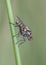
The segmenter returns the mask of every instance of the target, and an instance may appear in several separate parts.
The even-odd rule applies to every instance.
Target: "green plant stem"
[[[10,0],[6,0],[7,11],[8,15],[10,28],[12,38],[13,42],[14,53],[15,57],[15,61],[16,65],[21,65],[21,63],[20,58],[18,45],[17,44],[16,45],[17,41],[16,37],[13,37],[14,34],[15,36],[15,30],[13,25],[11,24],[10,23],[14,23],[14,19],[11,6]]]

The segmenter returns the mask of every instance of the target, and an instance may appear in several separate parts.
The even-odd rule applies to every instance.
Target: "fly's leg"
[[[20,34],[19,31],[17,34],[13,35],[13,37],[17,36],[18,38]]]
[[[26,41],[24,36],[23,39],[21,43],[19,43],[18,47],[20,47],[20,45],[21,45]]]
[[[26,41],[24,36],[23,39],[24,40],[20,40],[17,42],[18,46],[19,48],[20,46],[21,45]]]
[[[18,38],[20,34],[19,31],[17,34],[13,35],[13,37],[17,36]],[[19,27],[13,23],[9,23],[11,24],[15,27]]]
[[[19,27],[13,23],[9,23],[15,26],[13,27]]]

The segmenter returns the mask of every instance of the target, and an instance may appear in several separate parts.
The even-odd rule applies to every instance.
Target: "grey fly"
[[[32,33],[28,26],[25,25],[21,19],[17,16],[16,17],[16,21],[14,25],[13,23],[14,26],[19,28],[19,33],[17,35],[20,33],[23,37],[23,40],[19,40],[21,41],[25,41],[25,37],[26,38],[29,40],[33,39],[32,38]],[[20,44],[22,44],[21,42]],[[19,42],[19,41],[18,40],[18,42]]]

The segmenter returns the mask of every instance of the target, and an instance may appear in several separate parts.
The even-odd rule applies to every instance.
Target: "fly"
[[[19,33],[17,34],[18,36],[20,32],[20,34],[23,36],[23,40],[19,40],[22,41],[26,41],[25,38],[27,38],[29,40],[33,39],[32,38],[32,33],[28,26],[25,25],[21,19],[17,16],[16,15],[16,20],[15,24],[12,24],[16,27],[18,27],[19,28]],[[22,44],[21,42],[19,45]],[[15,25],[16,23],[16,26]],[[19,42],[19,41],[18,40],[18,42]]]

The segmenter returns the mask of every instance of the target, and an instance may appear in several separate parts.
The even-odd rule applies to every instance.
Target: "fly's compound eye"
[[[31,40],[32,38],[32,34],[28,36],[28,40]]]
[[[31,40],[32,38],[32,33],[30,36]]]

